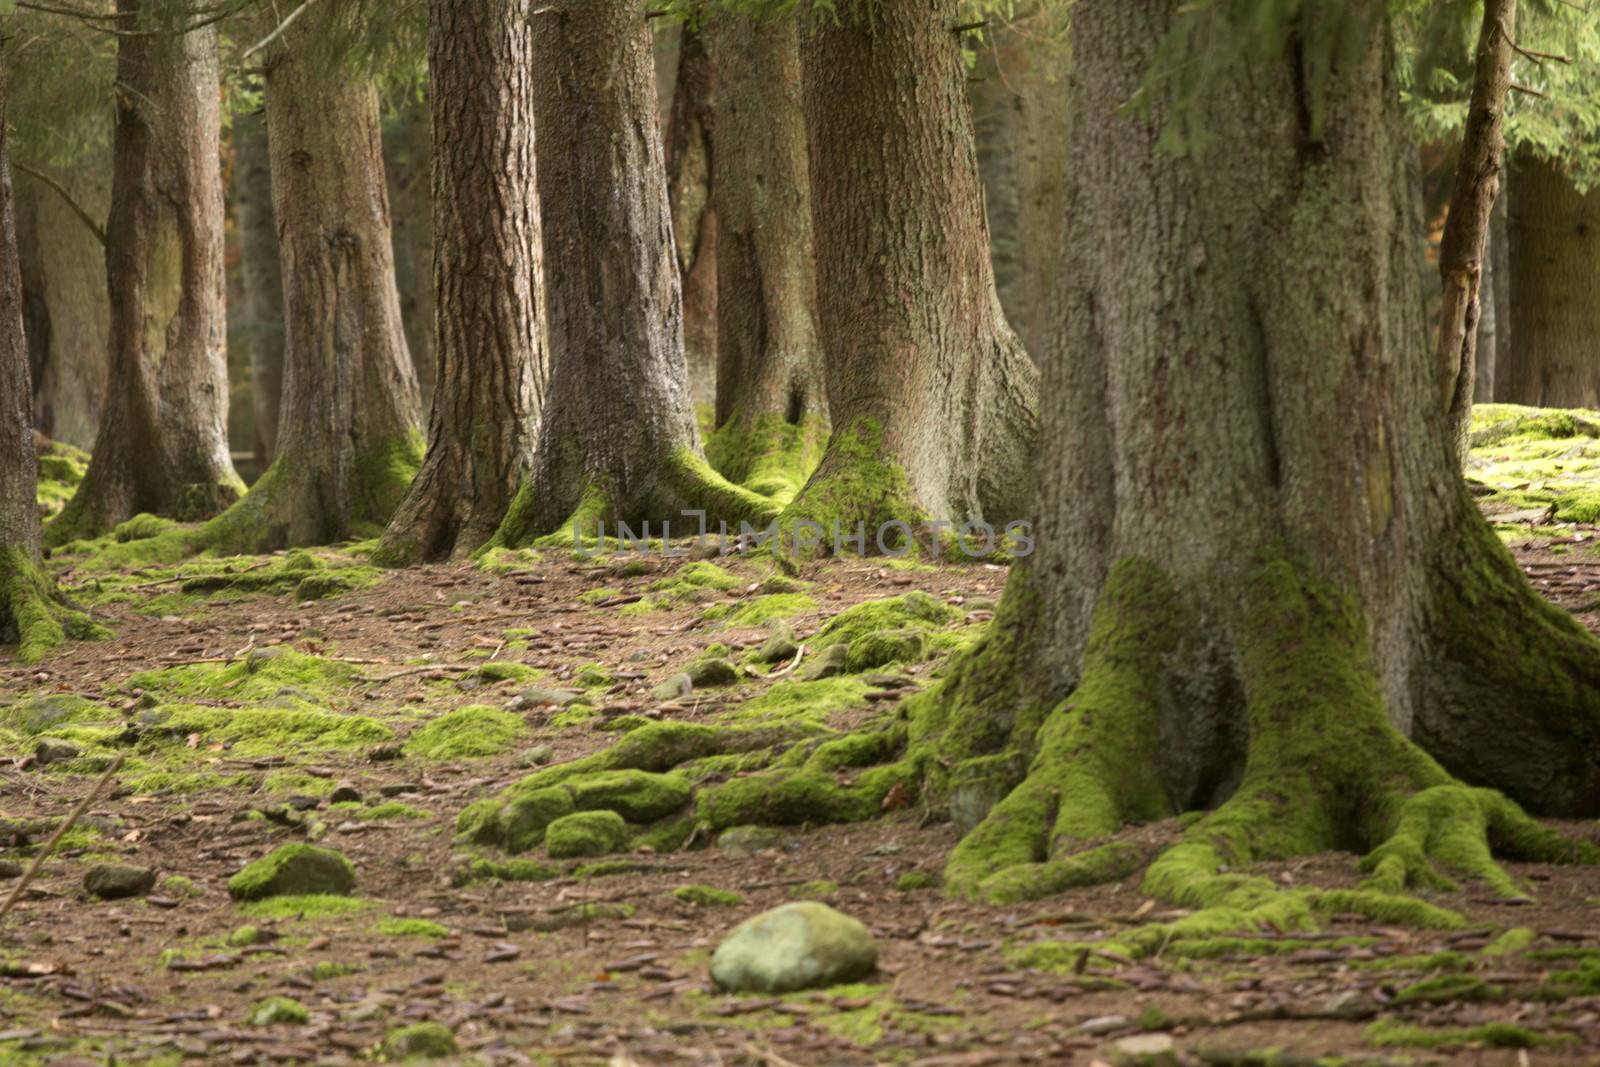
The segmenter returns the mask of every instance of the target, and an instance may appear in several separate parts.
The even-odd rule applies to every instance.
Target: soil
[[[430,1020],[452,1029],[464,1062],[495,1064],[913,1064],[929,1067],[1114,1059],[1117,1039],[1154,1030],[1173,1037],[1180,1063],[1265,1063],[1270,1049],[1375,1062],[1600,1063],[1600,996],[1542,999],[1535,993],[1546,973],[1568,966],[1547,950],[1600,950],[1600,877],[1593,869],[1509,865],[1537,901],[1504,901],[1473,887],[1427,897],[1470,917],[1468,929],[1448,932],[1384,927],[1349,917],[1284,952],[1191,959],[1165,952],[1146,962],[1088,953],[1058,974],[1017,967],[1014,950],[1036,941],[1089,941],[1172,914],[1129,882],[1007,908],[946,899],[937,888],[897,889],[907,871],[939,872],[955,833],[908,806],[867,824],[787,829],[776,847],[740,857],[713,845],[672,853],[631,853],[622,873],[536,882],[454,884],[453,818],[468,803],[528,774],[527,749],[546,744],[556,764],[600,749],[618,736],[591,723],[559,729],[538,709],[522,713],[531,733],[503,755],[443,762],[367,750],[244,756],[196,734],[188,758],[237,780],[193,793],[135,793],[114,783],[90,809],[91,825],[113,828],[52,853],[0,930],[0,1063],[354,1063],[379,1059],[386,1032]],[[702,621],[703,602],[634,617],[622,602],[683,564],[648,556],[646,571],[549,555],[544,563],[497,574],[466,564],[412,568],[344,596],[302,604],[274,592],[202,600],[158,618],[125,604],[95,609],[117,636],[108,642],[71,645],[36,667],[0,657],[0,704],[36,693],[78,693],[130,717],[140,706],[129,676],[179,662],[223,661],[274,644],[358,663],[366,679],[328,701],[330,710],[384,718],[403,736],[464,704],[512,705],[517,683],[474,686],[462,667],[492,656],[555,672],[548,685],[595,661],[624,674],[601,711],[715,720],[769,683],[660,702],[650,691],[713,642],[759,645],[766,629],[726,630]],[[738,920],[795,898],[822,899],[867,923],[880,943],[880,973],[863,985],[775,998],[718,994],[708,982],[708,954]],[[272,921],[245,917],[226,892],[228,877],[321,818],[322,839],[355,862],[366,910]],[[850,604],[918,588],[965,607],[975,625],[1002,591],[1005,569],[979,563],[900,571],[868,559],[820,562],[803,574],[819,609],[789,620],[801,638]],[[1540,589],[1596,626],[1600,563],[1583,551],[1594,530],[1562,527],[1517,550]],[[27,749],[0,763],[0,818],[62,817],[97,781],[94,772],[41,765]],[[414,820],[353,820],[313,795],[298,823],[265,780],[286,771],[351,784],[365,798],[388,796],[432,814]],[[1497,1049],[1484,1029],[1436,1048],[1379,1048],[1366,1031],[1378,1018],[1447,1032],[1507,1021],[1551,1044]],[[164,879],[149,896],[112,902],[86,897],[84,871],[110,858],[155,868]],[[1442,951],[1498,994],[1399,1004],[1400,992],[1437,972]],[[1329,854],[1261,867],[1284,884],[1355,885],[1357,856]],[[310,1013],[305,1023],[250,1026],[252,1007],[274,994],[294,998]],[[737,891],[738,906],[701,908],[670,895],[690,883]],[[1477,951],[1512,926],[1532,929],[1531,951],[1491,957]],[[380,931],[380,922],[395,917],[439,923],[432,937]],[[38,851],[39,835],[19,835],[0,856],[25,866]],[[841,711],[836,726],[882,713],[892,702],[879,699]],[[228,934],[249,923],[264,931],[256,944],[230,946]],[[1167,841],[1178,829],[1165,823],[1129,831]],[[586,921],[580,904],[628,904]],[[1572,835],[1600,839],[1600,825],[1566,823]],[[579,596],[599,587],[622,591],[594,605]],[[537,633],[508,654],[508,629]],[[729,565],[756,585],[755,563]],[[909,672],[923,686],[936,662]],[[752,597],[746,586],[716,599]]]

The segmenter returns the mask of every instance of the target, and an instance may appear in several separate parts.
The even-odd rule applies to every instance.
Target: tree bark
[[[31,406],[32,395],[28,349],[23,324],[23,300],[7,127],[7,68],[4,49],[0,47],[0,643],[17,644],[23,661],[36,660],[66,636],[93,636],[97,631],[84,616],[66,607],[41,565],[41,534],[36,496],[37,466]]]
[[[226,432],[228,385],[225,344],[224,212],[220,168],[220,94],[216,30],[209,27],[179,36],[149,31],[119,38],[117,107],[106,261],[109,286],[111,361],[104,409],[88,471],[75,496],[44,533],[49,545],[98,534],[143,511],[191,521],[212,516],[238,498],[244,487],[232,466]],[[145,30],[146,0],[117,0],[123,28]]]
[[[94,444],[106,385],[109,321],[105,248],[57,193],[30,177],[19,177],[16,185],[27,336],[32,357],[36,426],[48,437],[87,450]],[[54,175],[88,211],[103,219],[109,192],[94,168],[84,167],[71,176]]]
[[[1029,511],[1036,421],[1037,374],[1005,319],[996,296],[962,59],[952,28],[957,22],[955,1],[888,0],[873,7],[871,20],[824,21],[803,41],[804,101],[809,136],[821,327],[833,434],[820,466],[790,511],[825,527],[873,526],[890,519],[1006,522]]]
[[[545,377],[541,243],[535,174],[529,0],[432,0],[429,7],[429,65],[433,131],[435,266],[437,374],[430,419],[428,452],[418,476],[389,526],[375,558],[389,566],[436,559],[477,548],[495,534],[527,466]]]
[[[437,359],[434,343],[434,238],[431,193],[431,122],[428,101],[407,97],[387,125],[385,136],[386,172],[394,214],[392,232],[405,335],[425,405],[431,403]]]
[[[1397,118],[1384,8],[1378,0],[1349,6],[1359,53],[1338,54],[1322,75],[1322,126],[1310,119],[1317,9],[1308,8],[1279,58],[1260,57],[1199,87],[1211,140],[1175,155],[1159,144],[1166,110],[1132,114],[1120,105],[1138,91],[1182,1],[1083,0],[1074,9],[1073,162],[1055,336],[1045,367],[1037,551],[1015,570],[987,645],[955,668],[928,712],[952,815],[968,833],[952,857],[946,881],[959,891],[1016,900],[1108,875],[1113,853],[1083,850],[1126,823],[1221,805],[1146,874],[1145,890],[1191,906],[1269,899],[1265,889],[1238,897],[1217,875],[1221,864],[1333,848],[1365,848],[1386,890],[1428,878],[1432,835],[1491,832],[1497,846],[1550,857],[1571,855],[1499,796],[1454,784],[1451,773],[1552,814],[1600,811],[1600,646],[1576,621],[1537,598],[1469,500],[1457,469],[1450,402],[1426,353],[1406,141]],[[1440,860],[1503,887],[1485,844],[1481,852]]]
[[[794,19],[758,20],[740,13],[714,14],[705,31],[717,76],[711,156],[717,215],[716,433],[706,445],[711,464],[728,479],[787,503],[814,471],[826,439],[827,408],[821,347],[817,332],[817,296],[806,131],[800,97],[799,29]]]
[[[514,546],[553,532],[567,537],[567,519],[592,531],[594,521],[679,522],[681,508],[704,508],[712,521],[766,515],[773,509],[766,499],[728,484],[709,469],[701,455],[684,360],[681,287],[674,252],[661,144],[651,110],[655,105],[649,30],[627,0],[555,0],[533,14],[534,119],[539,141],[538,185],[544,241],[550,371],[534,463],[493,543]]]
[[[671,215],[682,288],[684,344],[691,392],[696,409],[712,407],[716,397],[718,300],[717,237],[719,221],[713,194],[712,135],[715,83],[713,60],[702,33],[684,27],[678,46],[678,65],[664,137],[664,147]]]
[[[247,343],[250,370],[255,455],[263,471],[275,454],[283,381],[284,317],[282,276],[272,198],[270,159],[265,116],[257,113],[239,113],[233,121],[234,168],[233,179],[239,244],[242,295],[239,325]]]
[[[1499,330],[1497,317],[1501,302],[1497,299],[1498,269],[1503,256],[1499,246],[1505,239],[1503,219],[1507,197],[1503,189],[1494,206],[1486,239],[1481,278],[1480,309],[1475,346],[1475,369],[1472,400],[1474,404],[1493,402],[1494,384]]]
[[[382,156],[378,93],[370,77],[322,64],[310,49],[338,15],[333,5],[310,5],[276,42],[267,60],[266,105],[274,212],[278,226],[285,309],[285,370],[276,458],[244,499],[201,531],[199,544],[224,551],[259,552],[378,534],[401,501],[422,457],[418,387],[402,328]]]
[[[1524,153],[1514,157],[1508,221],[1510,336],[1500,350],[1496,394],[1501,401],[1544,407],[1600,408],[1600,192],[1579,193],[1559,166]]]
[[[1028,318],[1022,259],[1021,191],[1020,186],[1021,103],[1016,93],[1001,78],[997,44],[980,48],[968,92],[973,115],[974,138],[983,193],[984,211],[990,234],[990,253],[997,294],[1008,322],[1018,329]],[[1007,33],[1003,27],[995,31],[998,36]]]

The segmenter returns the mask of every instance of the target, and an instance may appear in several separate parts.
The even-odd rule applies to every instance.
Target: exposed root
[[[0,549],[0,643],[16,643],[23,662],[35,662],[67,639],[94,640],[110,637],[110,633],[64,599],[47,573],[19,549]]]
[[[772,416],[753,423],[736,413],[706,439],[705,452],[710,465],[729,482],[785,505],[793,500],[818,466],[827,442],[828,430],[826,420],[808,416],[797,422],[787,422]]]

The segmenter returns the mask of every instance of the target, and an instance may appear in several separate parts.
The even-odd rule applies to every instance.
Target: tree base
[[[710,466],[730,482],[786,506],[798,495],[818,466],[826,448],[828,433],[826,419],[806,416],[796,423],[772,417],[750,420],[736,414],[721,427],[707,437],[705,451]]]
[[[200,522],[219,515],[243,498],[246,492],[245,484],[235,475],[231,480],[185,485],[173,499],[150,506],[138,506],[137,493],[127,479],[111,474],[96,474],[92,458],[90,470],[62,511],[44,525],[41,542],[48,548],[56,548],[74,541],[92,539],[109,533],[119,525],[140,514],[152,514],[182,522]]]
[[[84,613],[73,608],[58,592],[53,581],[41,566],[16,549],[0,549],[0,643],[17,643],[22,662],[33,663],[69,638],[79,640],[96,640],[110,637],[109,631],[95,623]]]

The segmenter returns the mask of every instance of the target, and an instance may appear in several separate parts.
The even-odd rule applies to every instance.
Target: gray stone
[[[798,644],[791,628],[787,624],[779,623],[773,627],[773,631],[760,648],[757,654],[757,660],[762,663],[773,664],[790,660],[798,653]]]
[[[39,741],[36,746],[35,755],[38,762],[42,765],[69,761],[78,757],[81,753],[81,749],[77,746],[61,740],[47,738]]]
[[[700,688],[733,684],[739,680],[738,669],[727,659],[720,657],[712,657],[695,661],[689,665],[686,673],[693,686]]]
[[[359,802],[362,798],[361,792],[353,783],[346,781],[340,781],[334,788],[327,798],[330,803]]]
[[[111,900],[142,896],[148,893],[156,884],[156,873],[151,869],[133,865],[112,863],[95,865],[86,872],[83,884],[87,892],[102,899]]]
[[[717,841],[717,847],[733,855],[749,855],[781,846],[784,839],[783,832],[774,828],[749,825],[729,828],[721,833]]]
[[[688,695],[693,689],[693,682],[688,673],[679,672],[654,688],[653,695],[658,700],[671,700]]]
[[[1114,1067],[1180,1067],[1174,1039],[1166,1034],[1150,1033],[1123,1038],[1113,1043],[1110,1049],[1110,1060]]]
[[[533,767],[548,764],[553,757],[553,751],[550,745],[540,744],[526,749],[519,753],[517,760],[518,764],[523,767]]]
[[[848,647],[842,643],[828,646],[806,672],[805,676],[807,680],[818,680],[845,674],[848,669]]]
[[[1083,1033],[1093,1036],[1109,1034],[1129,1026],[1129,1021],[1122,1015],[1107,1015],[1092,1018],[1080,1024],[1079,1029]]]
[[[711,964],[711,976],[720,989],[738,992],[780,993],[852,982],[874,971],[878,948],[864,924],[824,904],[810,901],[787,904],[754,917],[737,926],[716,949]]]
[[[510,706],[510,710],[523,711],[541,707],[566,707],[582,699],[582,694],[570,690],[546,688],[534,686],[525,690],[517,696]]]

